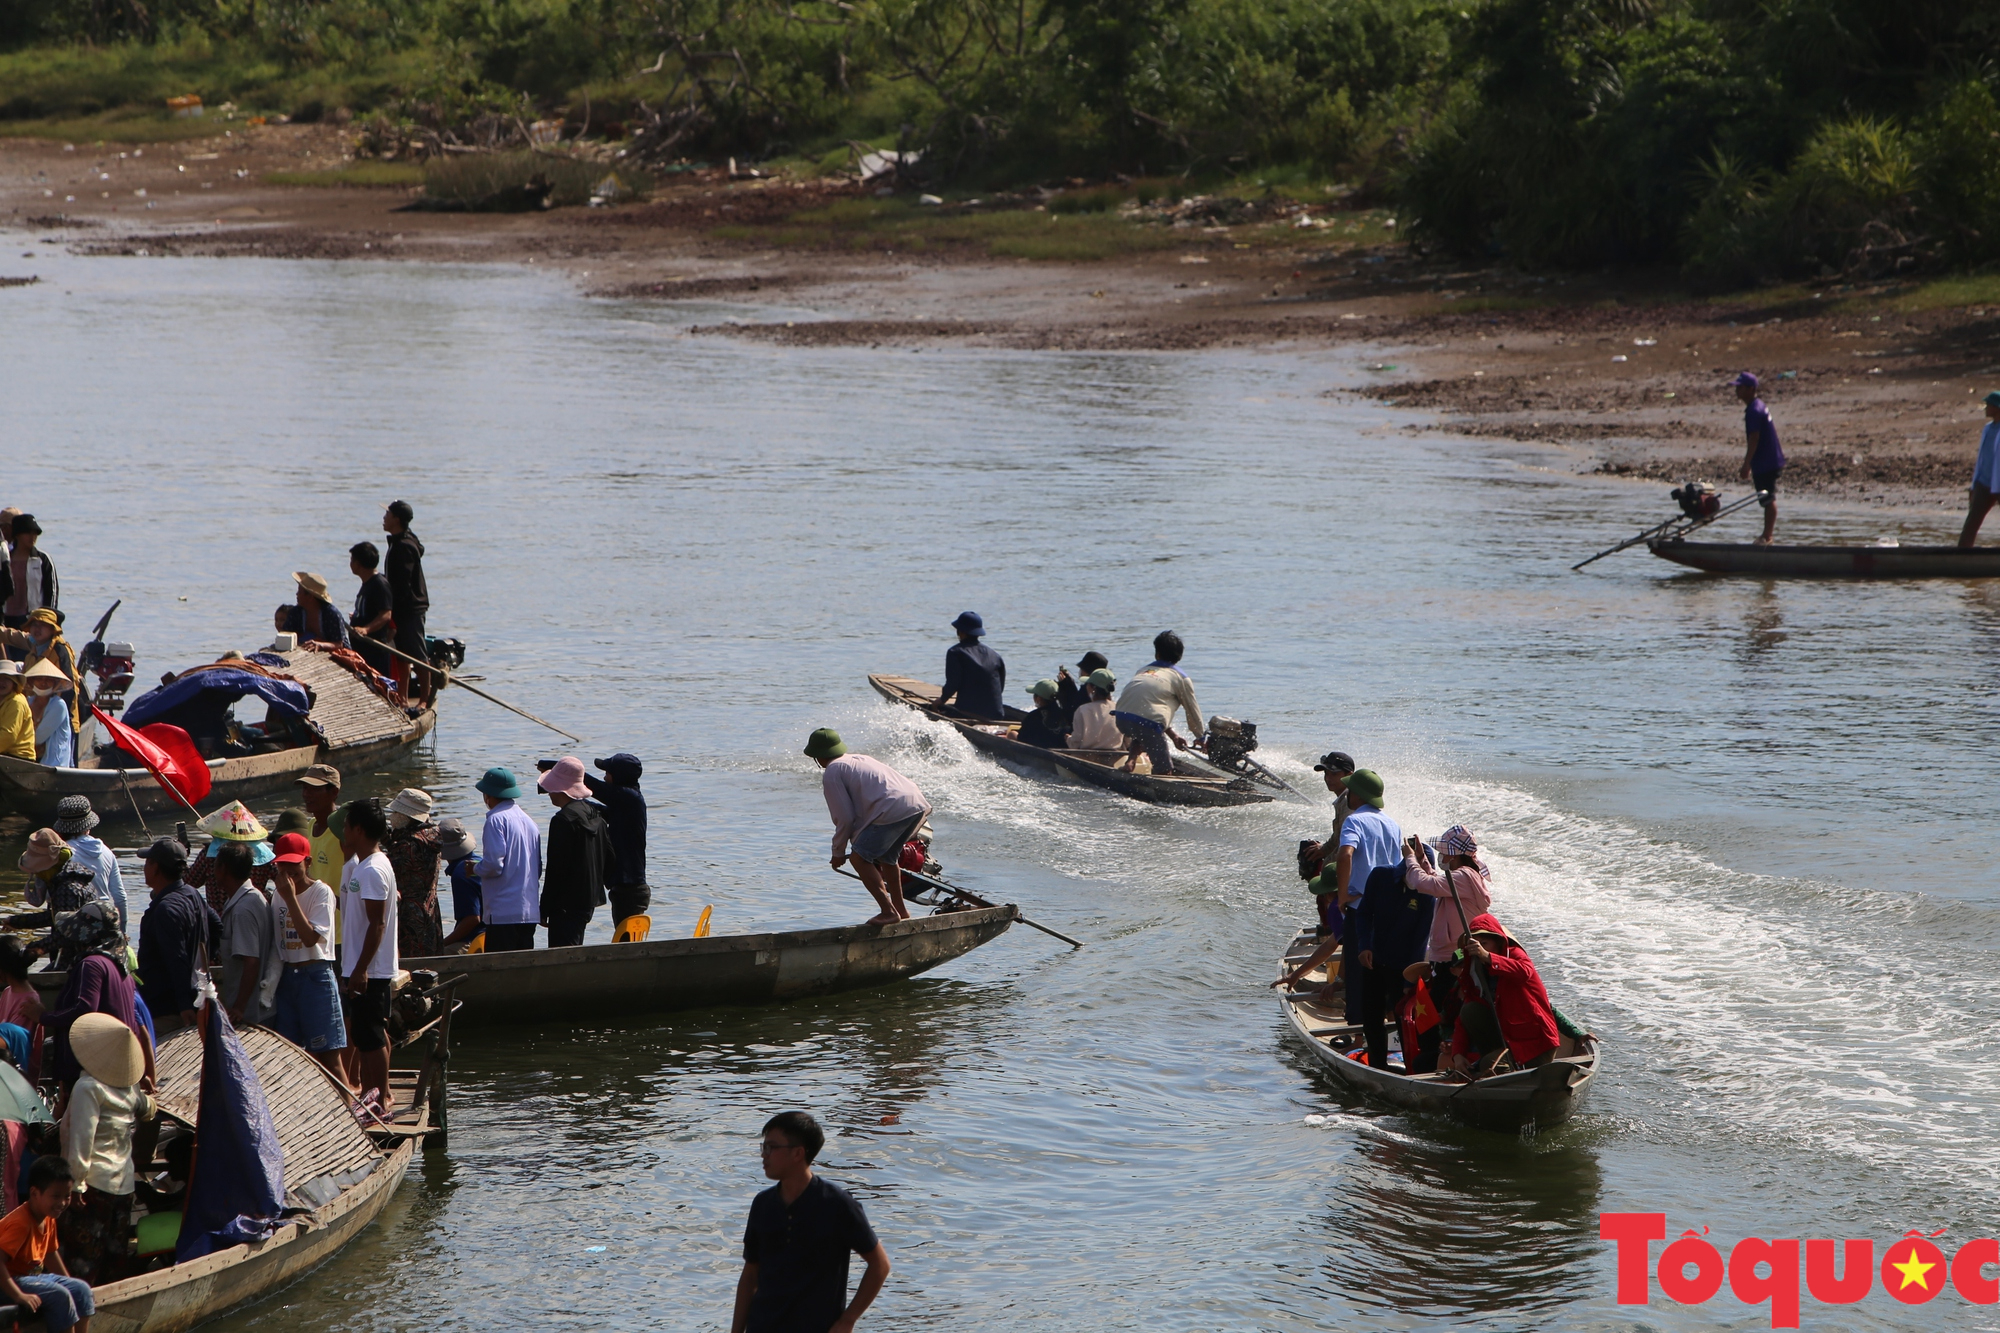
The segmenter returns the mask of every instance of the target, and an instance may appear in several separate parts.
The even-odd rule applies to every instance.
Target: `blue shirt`
[[[1753,474],[1779,472],[1786,464],[1786,458],[1781,447],[1776,429],[1764,402],[1760,398],[1752,401],[1745,409],[1745,423],[1746,437],[1755,436],[1758,440],[1750,461]]]
[[[1000,719],[1006,716],[1002,702],[1005,684],[1005,663],[998,653],[983,643],[956,644],[947,651],[943,696],[961,711],[983,718]]]
[[[2000,422],[1988,422],[1983,431],[1972,483],[1983,486],[1990,492],[2000,494]]]
[[[477,872],[481,859],[476,852],[447,864],[447,875],[451,889],[454,922],[463,921],[476,917],[484,919],[483,888]]]
[[[1360,895],[1366,888],[1371,874],[1377,868],[1393,866],[1400,869],[1403,859],[1402,834],[1399,826],[1374,806],[1357,805],[1342,825],[1339,846],[1354,848],[1348,886],[1350,895]]]
[[[486,913],[482,918],[488,925],[539,924],[540,911],[541,835],[533,819],[512,800],[505,800],[488,810],[481,832],[481,876]]]

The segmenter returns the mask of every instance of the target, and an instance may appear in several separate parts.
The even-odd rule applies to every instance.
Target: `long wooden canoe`
[[[306,767],[319,761],[350,769],[371,768],[413,747],[436,726],[434,708],[412,715],[388,702],[327,656],[307,649],[280,655],[287,671],[312,691],[314,702],[308,720],[322,738],[318,744],[207,762],[213,787],[201,805],[210,810],[237,798],[247,800],[289,790]],[[63,796],[85,794],[102,818],[115,823],[130,821],[135,807],[146,815],[184,813],[185,807],[144,768],[100,767],[113,752],[87,746],[79,767],[57,769],[27,760],[0,755],[0,806],[40,819],[50,818]],[[95,734],[94,723],[86,722],[85,737]]]
[[[952,710],[938,706],[941,687],[912,678],[873,673],[867,678],[872,687],[886,698],[953,727],[977,748],[1004,760],[1071,775],[1085,782],[1149,803],[1215,806],[1235,806],[1272,801],[1275,796],[1259,789],[1251,778],[1228,774],[1202,763],[1197,756],[1184,752],[1175,761],[1198,770],[1190,775],[1155,775],[1146,756],[1139,756],[1137,770],[1129,774],[1121,768],[1128,755],[1122,750],[1049,749],[1014,740],[1014,724],[1023,714],[1011,708],[1009,722],[980,722],[952,716]]]
[[[1315,996],[1328,977],[1324,966],[1301,981],[1302,989],[1280,998],[1290,1027],[1320,1062],[1345,1083],[1369,1096],[1412,1111],[1443,1115],[1480,1128],[1516,1132],[1531,1123],[1542,1129],[1563,1123],[1575,1112],[1596,1073],[1597,1051],[1593,1042],[1580,1047],[1566,1036],[1555,1060],[1546,1066],[1490,1076],[1471,1083],[1448,1081],[1438,1074],[1405,1075],[1400,1064],[1400,1039],[1392,1025],[1390,1068],[1377,1071],[1355,1057],[1366,1050],[1361,1026],[1346,1024],[1337,990],[1323,1002]],[[1307,958],[1319,942],[1310,927],[1295,936],[1278,968],[1281,977]]]
[[[797,931],[404,959],[405,968],[434,970],[457,981],[456,995],[465,1005],[457,1020],[459,1026],[556,1020],[615,1018],[709,1006],[760,1004],[883,985],[914,976],[959,957],[1004,932],[1019,914],[1012,904],[940,913],[899,922]]]
[[[1648,549],[1659,558],[1706,572],[1780,578],[1930,579],[1965,579],[2000,577],[2000,547],[1759,545],[1747,543],[1703,543],[1674,540],[1648,542]]]
[[[262,1242],[235,1246],[192,1261],[95,1288],[95,1333],[176,1333],[286,1286],[327,1261],[379,1215],[403,1179],[418,1147],[411,1138],[385,1154],[356,1123],[339,1091],[311,1056],[265,1029],[245,1029],[240,1036],[270,1103],[284,1155],[287,1204],[312,1207],[311,1213]],[[157,1060],[160,1079],[159,1102],[164,1113],[191,1125],[199,1100],[200,1042],[193,1030],[185,1029],[162,1040]],[[21,1327],[40,1331],[41,1321],[31,1318]]]

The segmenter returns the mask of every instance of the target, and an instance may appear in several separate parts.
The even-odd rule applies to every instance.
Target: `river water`
[[[434,632],[461,635],[487,688],[648,765],[656,933],[684,933],[710,903],[718,934],[859,920],[868,902],[824,867],[827,823],[803,738],[825,724],[914,777],[937,806],[938,853],[956,879],[1089,942],[1080,952],[1022,928],[935,974],[887,991],[758,1010],[464,1035],[454,1067],[453,1144],[416,1171],[379,1227],[309,1280],[219,1329],[725,1328],[764,1117],[805,1106],[833,1133],[822,1166],[863,1197],[897,1267],[868,1329],[1698,1328],[1765,1324],[1748,1306],[1618,1308],[1600,1211],[1665,1211],[1672,1234],[1893,1237],[1912,1227],[1991,1234],[2000,1080],[1990,819],[2000,588],[1945,583],[1863,586],[1704,580],[1630,552],[1573,575],[1569,562],[1664,515],[1664,488],[1582,480],[1532,448],[1452,437],[1342,390],[1372,376],[1345,354],[1100,355],[954,350],[787,350],[685,332],[690,324],[775,313],[595,300],[534,269],[39,256],[42,285],[0,293],[1,499],[39,514],[76,625],[123,597],[114,632],[139,644],[142,677],[259,644],[301,567],[349,589],[344,552],[401,496],[428,546]],[[1558,1004],[1605,1039],[1604,1071],[1582,1115],[1531,1141],[1461,1130],[1352,1101],[1292,1044],[1263,982],[1309,904],[1291,870],[1294,840],[1325,830],[1324,800],[1215,811],[1159,809],[1006,770],[866,689],[868,670],[938,678],[954,614],[980,610],[1017,690],[1094,647],[1129,674],[1158,629],[1178,629],[1205,708],[1258,721],[1268,763],[1312,791],[1311,756],[1337,745],[1386,775],[1389,813],[1426,836],[1462,820],[1489,846],[1499,915],[1531,948]],[[415,781],[469,820],[488,764],[527,769],[560,738],[460,693],[419,757],[348,785],[381,793]],[[1789,535],[1873,539],[1896,522],[1789,503]],[[1868,1300],[1820,1326],[1898,1328],[1913,1318],[1878,1292]],[[1951,1295],[1920,1312],[1925,1326],[1994,1326]],[[1904,541],[1946,537],[1943,519],[1902,524]],[[1735,409],[1717,390],[1717,438],[1732,438]]]

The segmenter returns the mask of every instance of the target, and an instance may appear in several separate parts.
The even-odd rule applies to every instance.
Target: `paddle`
[[[581,743],[581,738],[521,708],[506,702],[455,677],[429,662],[421,660],[375,640],[370,640],[370,645],[414,665],[441,675],[447,684],[459,687],[555,732],[575,742]]]
[[[1705,518],[1690,519],[1685,517],[1671,519],[1646,530],[1636,536],[1597,553],[1571,567],[1575,572],[1602,558],[1655,538],[1682,536],[1759,500],[1765,493],[1758,490],[1751,495],[1720,509],[1716,513]]]
[[[902,870],[902,876],[933,888],[947,892],[974,907],[989,908],[996,907],[994,903],[959,887],[907,870]],[[1076,948],[1084,947],[1082,942],[1038,923],[1019,913],[1017,907],[1017,918],[1021,923],[1065,942]],[[857,880],[862,880],[859,875],[844,868],[837,868],[838,873]]]

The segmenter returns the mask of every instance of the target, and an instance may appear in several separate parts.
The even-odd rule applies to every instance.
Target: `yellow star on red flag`
[[[1905,1261],[1901,1263],[1893,1263],[1889,1266],[1903,1275],[1901,1289],[1905,1289],[1914,1284],[1927,1291],[1929,1287],[1926,1275],[1937,1264],[1923,1262],[1917,1258],[1917,1248],[1913,1245]]]

